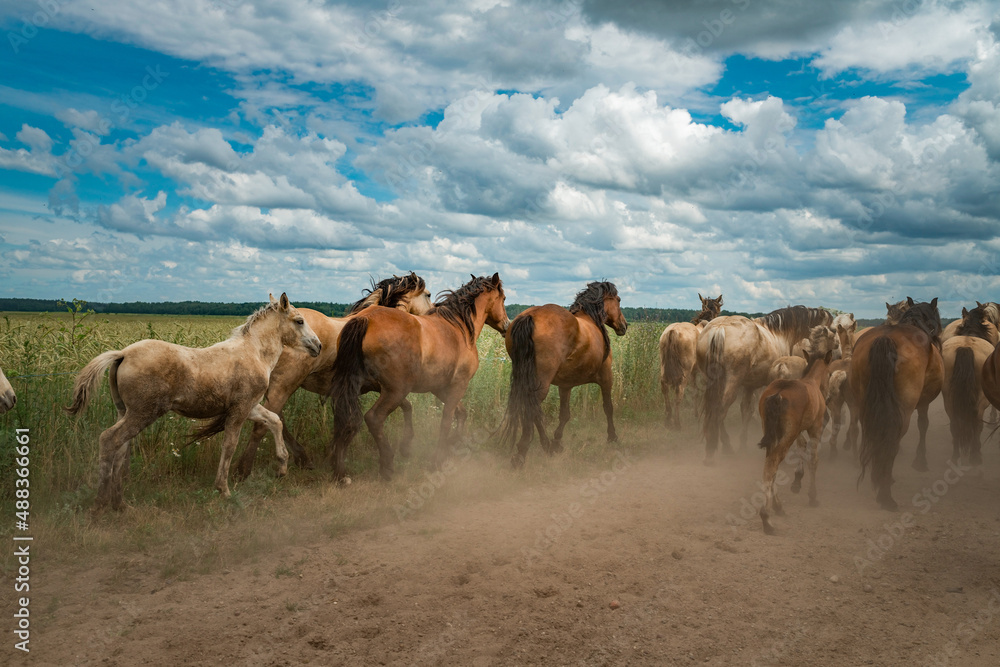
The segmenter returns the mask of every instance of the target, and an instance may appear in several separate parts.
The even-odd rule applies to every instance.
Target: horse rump
[[[73,390],[73,401],[71,405],[63,408],[68,414],[75,415],[85,408],[102,377],[106,369],[113,366],[111,374],[124,358],[123,350],[111,350],[99,355],[86,365],[76,377]],[[112,395],[117,397],[117,389],[112,385]],[[108,380],[113,385],[114,381],[113,377]]]
[[[868,357],[869,371],[868,381],[860,407],[860,422],[862,433],[860,452],[861,471],[858,480],[860,484],[870,465],[872,469],[871,478],[874,486],[878,487],[891,485],[893,463],[898,452],[902,429],[902,420],[899,401],[895,386],[895,379],[898,351],[895,342],[887,336],[880,336],[871,346]]]
[[[766,399],[764,407],[763,422],[764,433],[762,439],[757,445],[769,452],[771,448],[777,445],[782,435],[782,421],[788,405],[788,401],[780,393],[776,393]]]
[[[501,442],[514,444],[520,431],[534,428],[536,421],[542,417],[541,403],[537,397],[541,389],[537,374],[534,338],[535,323],[531,314],[514,319],[508,331],[511,342],[511,383],[507,407],[500,431]]]

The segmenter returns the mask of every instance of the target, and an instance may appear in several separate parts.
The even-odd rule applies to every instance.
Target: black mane
[[[919,328],[929,335],[938,347],[940,347],[940,336],[942,332],[942,328],[939,313],[935,300],[932,302],[922,302],[912,304],[906,312],[900,317],[899,325],[907,324]]]
[[[570,313],[583,312],[592,320],[601,332],[604,340],[604,359],[610,352],[610,339],[605,326],[607,315],[604,301],[606,297],[614,297],[618,295],[616,286],[610,282],[599,282],[595,281],[588,284],[582,291],[577,294],[573,303],[568,309]]]
[[[448,321],[464,329],[470,342],[474,341],[474,324],[473,320],[476,314],[475,300],[482,293],[495,289],[492,278],[480,276],[474,277],[466,284],[455,290],[445,290],[438,294],[438,298],[433,307],[428,314],[436,313]],[[503,294],[502,283],[496,287]]]
[[[392,308],[396,308],[404,298],[410,294],[423,291],[426,287],[424,280],[413,272],[405,276],[393,276],[377,282],[371,278],[371,288],[363,291],[364,296],[348,308],[347,314],[353,314],[371,305],[377,305]],[[378,293],[376,299],[371,297]]]

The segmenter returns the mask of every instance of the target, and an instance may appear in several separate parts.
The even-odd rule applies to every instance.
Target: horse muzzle
[[[9,390],[0,395],[0,414],[4,414],[15,407],[17,401],[16,396],[13,390]]]
[[[311,357],[316,357],[320,354],[322,349],[322,345],[318,338],[313,338],[305,341],[304,344],[305,348],[309,353]]]

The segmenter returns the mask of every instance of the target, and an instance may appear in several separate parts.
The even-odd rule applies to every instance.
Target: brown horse
[[[809,366],[801,380],[778,379],[769,384],[762,394],[758,407],[763,426],[764,434],[758,445],[766,450],[763,479],[766,500],[760,511],[764,532],[770,535],[775,533],[769,521],[769,514],[772,510],[781,517],[783,513],[775,485],[775,476],[791,445],[797,440],[808,460],[809,478],[809,506],[818,506],[816,487],[816,476],[819,442],[822,432],[826,408],[825,397],[832,351],[827,351],[822,357],[813,356],[808,359]],[[801,480],[804,473],[802,460],[800,459],[791,491],[796,494],[801,488]],[[808,447],[801,435],[804,431],[808,436]]]
[[[766,385],[769,368],[778,357],[788,355],[795,344],[808,335],[810,329],[817,325],[829,325],[834,318],[828,310],[799,306],[789,306],[752,320],[741,316],[723,316],[710,321],[699,336],[697,347],[699,369],[708,379],[704,396],[702,417],[706,442],[706,464],[711,464],[720,438],[726,451],[731,451],[728,433],[724,424],[724,419],[738,392],[742,391],[741,409],[743,425],[741,443],[745,447],[748,426],[752,415],[752,402],[755,389]]]
[[[305,449],[290,432],[282,411],[292,394],[300,387],[324,397],[328,394],[332,375],[332,367],[338,351],[337,338],[350,317],[370,306],[376,305],[399,309],[413,314],[424,314],[433,307],[429,292],[422,278],[412,273],[402,277],[394,276],[372,284],[366,295],[350,307],[348,315],[342,318],[329,317],[318,311],[305,308],[297,309],[322,343],[322,354],[314,357],[303,351],[292,348],[285,348],[271,375],[263,406],[283,419],[283,438],[295,463],[304,469],[312,466]],[[266,431],[266,425],[255,423],[246,449],[237,463],[234,472],[235,479],[243,479],[251,473],[258,446]],[[399,445],[401,456],[409,456],[409,444],[413,436],[411,404],[405,398],[400,405],[404,418],[404,436]]]
[[[988,320],[984,307],[980,305],[970,311],[963,308],[962,318],[953,335],[941,345],[944,364],[944,375],[943,394],[945,409],[949,417],[953,444],[952,461],[958,462],[960,454],[966,456],[969,463],[974,466],[981,465],[981,434],[983,427],[983,414],[988,403],[983,393],[980,379],[986,361],[995,350],[992,340],[996,338],[996,329]]]
[[[857,323],[851,314],[849,319],[842,319],[841,315],[834,319],[834,324],[839,341],[840,359],[833,361],[830,366],[830,376],[827,393],[827,408],[830,415],[831,424],[830,447],[830,460],[835,460],[837,456],[837,442],[842,423],[843,409],[847,404],[848,388],[847,377],[852,357]],[[848,443],[845,439],[844,450],[848,449]],[[854,420],[853,415],[848,418]]]
[[[863,334],[855,343],[849,375],[850,396],[852,413],[859,414],[862,436],[860,455],[861,467],[860,482],[870,465],[872,482],[877,490],[877,500],[883,509],[894,510],[898,507],[891,494],[892,470],[902,437],[907,430],[914,408],[918,413],[919,443],[913,467],[926,472],[926,432],[928,424],[927,406],[941,391],[944,375],[944,366],[939,346],[941,327],[936,298],[928,303],[915,303],[908,297],[909,307],[896,325],[880,325]]]
[[[344,326],[339,339],[339,352],[333,367],[330,391],[334,410],[334,433],[329,454],[337,480],[346,484],[345,453],[360,428],[362,417],[359,398],[361,393],[374,390],[381,395],[363,417],[379,449],[380,473],[384,480],[392,479],[393,452],[383,431],[385,419],[411,393],[432,393],[443,402],[438,448],[434,458],[434,467],[439,466],[447,453],[451,438],[452,423],[459,410],[459,424],[464,423],[464,409],[459,404],[479,364],[476,342],[485,324],[503,333],[510,323],[504,308],[505,296],[498,273],[489,278],[473,276],[471,281],[457,290],[447,292],[426,315],[411,315],[396,309],[373,306],[354,317]]]
[[[269,376],[285,346],[303,348],[316,357],[321,352],[321,344],[304,319],[283,294],[278,302],[271,297],[269,304],[254,313],[226,340],[205,348],[191,348],[158,340],[142,340],[123,349],[100,354],[81,371],[75,381],[73,403],[65,410],[76,415],[86,406],[105,370],[109,369],[109,387],[120,419],[100,435],[100,479],[95,508],[100,509],[109,503],[113,509],[121,509],[123,502],[123,473],[127,467],[131,439],[170,410],[188,418],[213,420],[194,433],[194,440],[224,430],[225,434],[215,486],[224,498],[230,495],[227,481],[230,462],[237,444],[241,425],[247,420],[265,423],[273,435],[280,464],[278,474],[286,474],[288,454],[282,441],[280,417],[259,404],[268,386]]]
[[[804,339],[795,345],[793,349],[797,350],[797,354],[780,357],[772,363],[768,376],[768,383],[781,379],[795,380],[803,378],[809,364],[809,360],[813,357],[825,355],[828,350],[832,354],[838,345],[837,336],[833,328],[822,325],[818,325],[810,329],[809,337]]]
[[[562,450],[561,441],[563,430],[570,418],[570,400],[572,388],[583,384],[597,383],[601,389],[609,443],[617,440],[613,419],[612,389],[612,357],[609,338],[605,325],[612,327],[618,336],[625,335],[628,326],[620,307],[620,300],[615,285],[609,282],[592,282],[578,294],[569,309],[553,304],[531,307],[519,314],[512,322],[505,336],[505,345],[512,364],[511,383],[506,417],[502,428],[503,440],[510,442],[521,432],[511,464],[517,469],[523,465],[533,432],[537,428],[542,449],[551,454]],[[553,384],[559,388],[560,404],[559,424],[550,443],[544,429],[541,405]]]
[[[697,358],[696,349],[698,336],[704,324],[719,316],[723,302],[722,294],[716,299],[706,299],[699,294],[703,309],[688,323],[675,323],[668,325],[659,338],[660,383],[665,405],[665,423],[667,427],[680,428],[680,408],[688,383],[694,379]],[[673,399],[669,396],[672,391]]]
[[[17,401],[13,388],[1,369],[0,370],[0,416],[13,408]]]
[[[977,301],[977,307],[967,312],[980,311],[983,321],[989,325],[986,330],[987,340],[995,346],[1000,340],[1000,334],[998,334],[998,327],[1000,327],[1000,305],[993,302],[981,303]],[[965,320],[967,311],[963,307],[963,316],[949,323],[944,329],[941,336],[942,343],[958,334],[958,330],[963,324]]]

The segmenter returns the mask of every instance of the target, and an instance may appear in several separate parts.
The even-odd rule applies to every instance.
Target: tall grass
[[[31,493],[33,521],[81,548],[89,541],[104,543],[86,516],[96,491],[99,434],[116,421],[117,415],[104,382],[87,410],[74,418],[61,409],[69,403],[75,374],[96,355],[149,337],[200,348],[224,339],[244,318],[203,316],[43,314],[10,313],[0,317],[0,362],[18,395],[17,408],[0,418],[0,479],[12,479],[14,428],[31,429]],[[233,500],[222,504],[212,489],[222,435],[185,447],[193,422],[173,414],[162,417],[134,440],[126,499],[135,509],[129,534],[135,548],[160,539],[149,526],[165,521],[174,528],[187,522],[191,536],[240,516],[266,517],[275,511],[269,500],[298,496],[307,489],[317,489],[323,499],[331,483],[323,462],[333,419],[328,406],[317,395],[299,390],[284,409],[285,421],[318,466],[312,471],[292,467],[288,479],[276,480],[273,443],[268,435],[258,453],[257,468],[250,479],[235,486]],[[659,428],[663,410],[658,380],[657,340],[663,325],[638,323],[623,337],[612,337],[616,423],[626,447],[630,434]],[[477,457],[501,469],[509,455],[494,435],[504,417],[511,367],[500,335],[487,328],[479,339],[480,365],[464,399],[469,416],[465,439]],[[405,492],[405,481],[420,480],[439,433],[440,404],[432,395],[412,395],[416,433],[413,461],[396,461],[403,487],[382,489],[377,481],[377,461],[371,437],[364,431],[349,450],[348,465],[353,477],[375,494],[396,502]],[[572,420],[567,431],[568,454],[557,465],[572,467],[572,460],[593,461],[604,455],[604,418],[599,388],[592,385],[573,390]],[[13,484],[0,485],[0,512],[13,516]],[[341,524],[370,520],[363,509],[341,511]],[[403,422],[397,411],[387,424],[390,438],[398,437]],[[553,422],[559,410],[555,388],[544,405]],[[241,443],[247,442],[249,424],[241,433]],[[338,532],[336,518],[326,533]],[[12,529],[0,525],[0,537]],[[375,395],[367,395],[365,405],[370,405]]]

